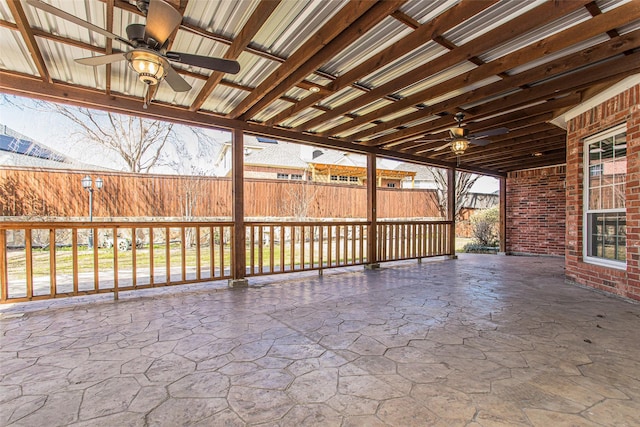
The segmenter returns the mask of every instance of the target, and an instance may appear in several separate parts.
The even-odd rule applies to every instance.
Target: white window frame
[[[589,256],[589,245],[591,241],[591,232],[590,227],[589,214],[598,213],[614,213],[621,212],[621,209],[589,210],[589,181],[590,175],[589,160],[589,144],[623,133],[627,132],[627,125],[624,123],[592,136],[584,139],[583,144],[583,210],[582,214],[583,226],[583,262],[622,270],[626,270],[626,261],[620,261],[597,257]],[[624,211],[626,213],[626,207]]]

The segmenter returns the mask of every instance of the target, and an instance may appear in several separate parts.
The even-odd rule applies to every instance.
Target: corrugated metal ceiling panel
[[[296,127],[324,113],[318,109],[312,108],[307,108],[283,122],[282,126],[291,128]]]
[[[431,61],[440,56],[450,51],[430,40],[420,47],[407,54],[395,61],[379,69],[358,81],[366,86],[374,88],[402,76],[416,68]]]
[[[259,3],[259,0],[225,1],[212,1],[194,0],[187,2],[187,7],[185,11],[185,22],[195,25],[210,32],[232,38],[237,35],[250,17]]]
[[[65,44],[64,44],[41,38],[36,39],[44,58],[48,70],[52,78],[56,80],[88,87],[95,87],[102,90],[106,88],[105,66],[95,67],[91,67],[77,63],[73,58],[79,58],[91,56],[92,52]]]
[[[268,107],[263,110],[257,115],[253,118],[259,122],[264,122],[283,110],[291,106],[292,104],[286,101],[279,99],[270,104]]]
[[[20,55],[0,55],[0,68],[26,74],[34,75],[38,75],[38,72],[34,62],[31,59],[29,51],[22,38],[19,32],[6,28],[0,26],[0,52],[20,52]]]
[[[322,0],[312,0],[308,1],[282,1],[263,27],[259,30],[253,40],[254,44],[262,47],[272,54],[288,57],[292,54],[327,21],[346,4],[347,0],[326,1]]]
[[[246,96],[248,92],[238,89],[233,88],[228,86],[218,85],[204,103],[202,107],[203,110],[209,111],[220,114],[226,114],[233,110],[234,107]]]
[[[455,77],[477,68],[478,67],[470,62],[465,61],[431,76],[428,78],[411,85],[396,93],[399,97],[406,97],[426,89],[444,82]]]
[[[404,13],[420,22],[422,25],[432,20],[452,7],[459,3],[459,0],[434,0],[426,2],[423,0],[411,0],[403,5],[400,10]]]
[[[387,17],[346,49],[336,55],[322,67],[323,71],[336,75],[343,74],[399,40],[412,32],[412,30],[392,17]]]

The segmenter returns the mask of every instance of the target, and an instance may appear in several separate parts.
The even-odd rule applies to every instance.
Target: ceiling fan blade
[[[95,25],[88,22],[68,13],[49,4],[38,0],[26,0],[29,5],[81,26],[98,33],[108,38],[116,40],[129,46],[133,46],[133,44],[127,40],[120,37]]]
[[[184,78],[177,73],[170,65],[167,69],[167,73],[165,77],[166,81],[174,91],[179,92],[184,92],[189,91],[192,87],[188,84]]]
[[[425,140],[419,139],[421,140],[414,140],[409,142],[423,143],[440,142],[445,142],[446,140],[441,139]]]
[[[182,21],[182,16],[174,7],[162,0],[150,0],[148,9],[145,33],[145,38],[151,37],[157,42],[159,46],[163,45],[167,39],[175,29]]]
[[[489,140],[483,140],[471,139],[468,141],[472,144],[479,146],[483,146],[487,145],[492,142]]]
[[[237,74],[240,70],[240,66],[237,61],[219,58],[196,55],[177,52],[167,52],[165,56],[170,60],[181,63],[199,67],[230,74]]]
[[[469,135],[469,138],[481,138],[490,136],[494,136],[506,134],[509,132],[509,128],[501,127],[503,128],[498,128],[485,131],[483,131]]]
[[[444,145],[440,147],[434,149],[433,151],[440,151],[445,149],[451,145],[451,142],[449,142]]]
[[[80,64],[92,66],[97,66],[104,65],[124,60],[126,59],[123,53],[118,53],[114,54],[96,56],[81,58],[76,58],[75,61]]]

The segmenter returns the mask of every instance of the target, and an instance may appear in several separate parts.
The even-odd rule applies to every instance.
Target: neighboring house
[[[111,170],[109,169],[84,163],[71,158],[48,147],[40,142],[37,142],[9,128],[5,125],[0,124],[0,166],[11,167],[45,168],[83,170]]]
[[[338,184],[365,185],[367,172],[365,155],[349,153],[297,144],[265,138],[246,136],[245,141],[245,152],[244,161],[246,178],[297,180]],[[390,160],[377,158],[377,178],[379,187],[401,188],[404,179],[411,180],[415,174],[410,170],[404,170],[403,164]],[[231,169],[231,142],[225,144],[216,161],[217,166],[221,171],[221,176],[229,176]]]

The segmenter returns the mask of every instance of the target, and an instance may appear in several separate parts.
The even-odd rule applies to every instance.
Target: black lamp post
[[[87,174],[81,181],[83,188],[89,192],[89,221],[92,222],[93,220],[93,191],[94,193],[93,181],[91,177]],[[102,189],[103,185],[103,181],[100,177],[95,180],[95,189],[98,190]],[[89,236],[89,248],[93,247],[93,229],[91,229]]]

